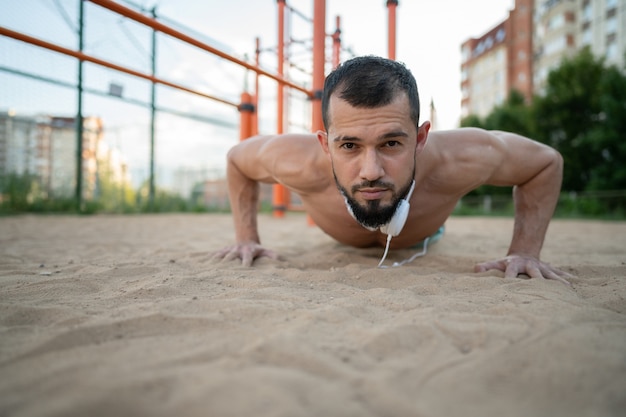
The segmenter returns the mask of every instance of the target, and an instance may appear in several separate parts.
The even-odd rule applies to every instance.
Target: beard
[[[400,202],[408,193],[411,187],[415,172],[414,168],[413,174],[406,185],[397,192],[394,185],[380,180],[362,182],[362,183],[351,187],[351,193],[349,193],[345,187],[341,186],[335,174],[335,181],[338,188],[344,198],[349,211],[358,223],[369,230],[374,231],[389,223],[395,213]],[[352,197],[360,188],[377,187],[386,188],[392,191],[392,195],[391,204],[383,206],[380,200],[369,200],[363,205],[359,203]]]

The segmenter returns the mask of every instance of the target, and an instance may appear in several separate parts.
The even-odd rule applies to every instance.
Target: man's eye
[[[345,143],[341,145],[341,148],[346,149],[353,149],[355,148],[355,144],[353,143]]]
[[[399,141],[391,140],[386,143],[386,146],[391,147],[395,147],[399,145],[400,143]]]

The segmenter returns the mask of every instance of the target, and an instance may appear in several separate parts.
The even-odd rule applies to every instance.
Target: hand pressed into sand
[[[531,278],[551,279],[559,281],[567,285],[571,285],[567,279],[574,278],[574,276],[564,271],[557,269],[533,256],[523,255],[509,255],[502,259],[480,263],[475,266],[475,272],[483,272],[494,269],[499,270],[505,273],[505,278],[514,278],[521,274],[525,274]]]
[[[263,248],[259,243],[251,241],[236,244],[225,248],[215,253],[213,259],[221,259],[225,261],[230,261],[236,259],[241,259],[242,265],[247,267],[251,266],[255,259],[263,257],[267,257],[274,260],[280,260],[279,255],[275,252],[271,250]]]

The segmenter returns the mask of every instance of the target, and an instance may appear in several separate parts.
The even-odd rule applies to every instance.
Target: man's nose
[[[384,176],[384,171],[381,159],[377,152],[374,150],[369,150],[364,153],[361,168],[360,174],[361,178],[369,181],[373,181],[379,179]]]

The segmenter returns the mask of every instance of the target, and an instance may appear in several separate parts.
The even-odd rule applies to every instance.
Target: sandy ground
[[[290,213],[286,219],[259,218],[265,245],[283,253],[284,261],[261,260],[254,268],[212,261],[208,253],[234,241],[231,221],[228,215],[54,216],[0,217],[0,416],[492,416],[625,416],[626,408],[626,223],[583,221],[552,221],[542,259],[577,275],[571,288],[554,280],[504,279],[500,272],[473,274],[473,264],[505,255],[512,227],[512,219],[451,218],[444,237],[426,256],[400,268],[376,270],[382,249],[357,250],[337,244],[315,227],[308,227],[302,214]],[[409,257],[411,251],[392,252],[391,261]]]

